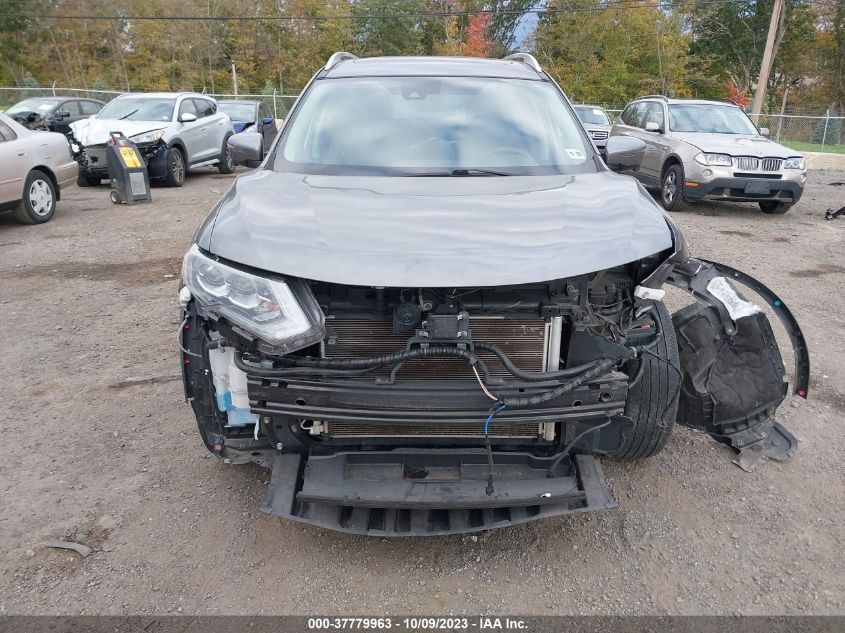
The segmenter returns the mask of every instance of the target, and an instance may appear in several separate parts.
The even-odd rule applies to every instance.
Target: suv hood
[[[728,154],[734,156],[747,156],[785,158],[802,155],[800,153],[761,136],[702,133],[672,132],[672,137],[683,141],[698,148],[704,152]]]
[[[113,131],[120,131],[128,138],[140,134],[169,127],[170,123],[161,121],[133,121],[114,119],[83,119],[69,124],[75,137],[83,146],[106,144],[109,139],[109,133]]]
[[[397,287],[463,287],[509,285],[546,281],[595,271],[631,262],[672,247],[672,237],[662,210],[634,179],[609,172],[569,176],[453,177],[374,177],[309,175],[258,170],[239,178],[195,237],[200,248],[237,263],[280,274],[350,285]]]

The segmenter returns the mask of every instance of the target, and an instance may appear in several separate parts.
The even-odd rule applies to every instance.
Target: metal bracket
[[[779,423],[770,418],[751,429],[747,429],[731,436],[727,436],[730,446],[739,453],[733,462],[747,472],[754,472],[763,460],[770,459],[783,461],[789,458],[797,449],[798,441],[792,434]]]

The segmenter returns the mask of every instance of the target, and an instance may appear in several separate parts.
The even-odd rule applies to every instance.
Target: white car
[[[194,167],[216,165],[221,173],[231,173],[234,169],[227,147],[227,139],[235,132],[229,116],[218,111],[217,102],[208,96],[194,93],[156,93],[142,94],[128,93],[111,100],[96,116],[70,124],[72,133],[83,149],[80,159],[80,170],[77,182],[80,186],[92,186],[109,177],[106,159],[106,148],[110,132],[119,131],[135,143],[146,162],[150,178],[163,180],[166,185],[178,187],[184,183],[187,170]]]
[[[46,222],[52,218],[62,188],[73,182],[77,175],[77,165],[72,156],[68,141],[62,134],[44,131],[32,131],[22,126],[4,114],[0,114],[0,210],[12,210],[17,220],[25,224],[38,224]]]

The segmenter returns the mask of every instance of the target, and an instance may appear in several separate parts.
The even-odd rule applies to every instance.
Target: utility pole
[[[236,69],[234,61],[232,61],[231,64],[232,77],[233,87],[233,92],[235,97],[239,96],[238,95],[238,85],[237,78]]]
[[[773,54],[778,28],[780,21],[781,15],[784,10],[784,0],[775,0],[771,18],[760,71],[752,107],[752,117],[757,121],[762,108],[769,76],[773,60]]]

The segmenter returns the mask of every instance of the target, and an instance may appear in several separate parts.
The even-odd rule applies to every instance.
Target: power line
[[[14,16],[0,13],[0,17],[21,17],[29,19],[112,21],[235,21],[242,22],[265,21],[287,21],[368,20],[381,19],[388,20],[409,18],[467,17],[481,14],[496,15],[550,15],[645,9],[658,9],[663,10],[677,7],[676,0],[616,0],[597,7],[535,8],[524,10],[494,9],[481,9],[474,11],[436,11],[399,13],[319,15],[282,15],[248,16],[241,15],[225,16],[194,15],[184,16],[175,15],[165,16],[135,15],[32,15]],[[712,5],[729,4],[734,0],[698,0],[697,5]],[[821,4],[820,0],[811,1],[807,4]]]

